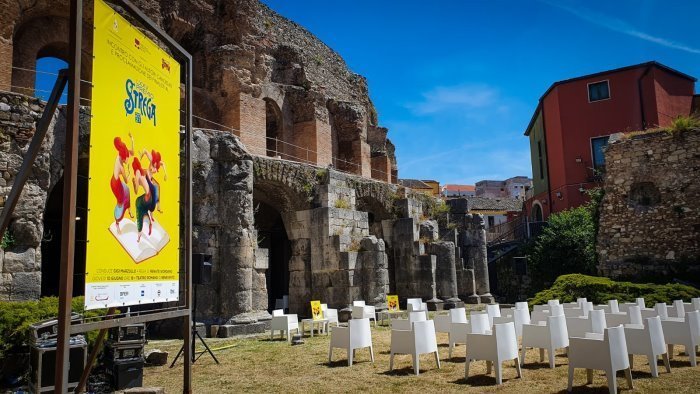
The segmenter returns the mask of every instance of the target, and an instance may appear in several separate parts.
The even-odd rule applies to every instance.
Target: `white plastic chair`
[[[565,315],[548,316],[546,326],[527,324],[523,325],[521,365],[524,365],[527,347],[540,348],[540,362],[544,361],[544,350],[547,349],[550,368],[555,368],[555,350],[561,348],[566,348],[569,344],[569,340]]]
[[[423,303],[421,298],[408,298],[407,301],[407,311],[410,312],[415,312],[420,311],[424,312],[426,316],[426,321],[428,318],[428,314],[427,303]]]
[[[592,383],[594,369],[605,371],[608,382],[608,386],[610,394],[617,394],[616,372],[624,369],[629,388],[633,390],[633,384],[623,326],[605,328],[602,339],[572,337],[570,341],[568,355],[569,360],[568,381],[568,391],[571,392],[573,387],[574,368],[587,368],[587,384]]]
[[[271,322],[271,340],[273,339],[275,331],[279,331],[282,338],[286,331],[288,343],[291,339],[291,330],[297,329],[296,330],[299,334],[299,322],[297,314],[284,314],[284,311],[280,309],[273,310],[273,316]]]
[[[491,326],[489,323],[487,314],[482,312],[471,312],[470,315],[469,321],[459,322],[453,322],[451,326],[451,331],[449,337],[449,357],[452,358],[453,350],[456,344],[467,344],[467,335],[470,333],[490,333]]]
[[[673,303],[672,307],[668,308],[668,311],[669,317],[685,318],[685,305],[683,301],[681,300],[674,300]]]
[[[466,312],[465,308],[454,308],[449,310],[447,314],[438,315],[433,318],[435,324],[435,328],[436,332],[446,333],[450,334],[452,322],[467,322],[466,316]]]
[[[430,320],[414,322],[411,330],[402,330],[392,329],[391,334],[390,359],[390,370],[393,370],[394,358],[394,354],[409,354],[412,356],[415,375],[419,375],[420,363],[419,357],[421,354],[434,353],[437,366],[440,369],[440,364],[435,332],[434,322]]]
[[[374,358],[371,331],[368,317],[361,319],[350,319],[347,327],[340,326],[332,328],[331,335],[331,339],[329,347],[329,362],[331,364],[333,348],[343,348],[347,350],[348,366],[352,366],[355,350],[368,347],[370,350],[371,362],[374,362]]]
[[[518,345],[514,325],[511,321],[507,323],[495,324],[491,333],[487,334],[468,333],[467,336],[468,343],[465,366],[465,380],[469,375],[469,368],[472,360],[487,360],[487,374],[491,374],[491,365],[494,364],[497,384],[502,384],[502,362],[508,360],[514,360],[518,378],[522,378],[522,374],[518,354]]]
[[[280,299],[276,299],[275,305],[275,309],[289,310],[288,309],[288,297],[289,296],[285,295]]]
[[[531,315],[531,324],[540,324],[540,322],[545,322],[547,317],[551,316],[564,315],[564,309],[562,305],[558,304],[548,305],[548,309],[545,309],[537,311],[533,311]]]
[[[494,317],[493,324],[500,324],[509,322],[513,322],[516,330],[516,335],[518,338],[522,337],[522,328],[524,324],[530,324],[530,314],[528,309],[516,309],[511,310],[511,313],[507,316],[503,317]]]
[[[374,321],[375,328],[377,324],[376,312],[374,306],[369,306],[365,305],[361,306],[355,306],[355,304],[352,308],[352,316],[351,314],[352,319],[362,319],[367,318]],[[354,303],[359,301],[355,301]],[[361,302],[364,303],[364,301]]]
[[[565,307],[563,311],[566,317],[586,317],[593,308],[592,303],[584,301],[580,302],[582,303],[578,303],[574,306]]]
[[[408,331],[412,329],[413,323],[421,321],[425,321],[427,320],[424,312],[421,311],[417,312],[408,312],[408,317],[405,319],[391,319],[391,329],[404,330]]]
[[[691,304],[692,306],[690,311],[696,310],[700,310],[700,297],[696,297],[698,298],[692,298],[691,300]]]
[[[585,337],[587,333],[603,334],[606,327],[605,312],[602,310],[593,310],[589,312],[588,317],[567,317],[566,319],[569,338],[576,337]]]
[[[515,309],[529,309],[528,303],[526,301],[524,302],[516,302],[515,305]]]
[[[695,367],[697,365],[696,356],[696,348],[700,343],[700,311],[686,312],[685,319],[676,318],[672,319],[661,320],[663,330],[664,338],[668,346],[668,350],[669,358],[673,359],[673,345],[683,345],[685,348],[685,352],[689,355],[691,366]]]
[[[645,325],[627,325],[624,329],[629,359],[630,368],[633,368],[633,355],[646,355],[651,371],[652,377],[658,377],[657,360],[659,355],[662,355],[667,372],[671,372],[670,367],[670,363],[660,318],[656,317],[648,318]],[[630,307],[630,311],[635,307],[639,312],[639,306]]]
[[[486,305],[486,312],[488,316],[489,321],[489,325],[492,326],[494,317],[501,317],[501,312],[500,305],[496,303],[497,304],[490,304]]]
[[[656,312],[663,322],[664,321],[675,321],[680,322],[684,321],[684,318],[672,317],[669,314],[668,305],[665,303],[656,303],[654,308]]]
[[[327,324],[329,328],[331,323],[335,323],[336,326],[339,326],[338,311],[337,309],[328,308],[327,304],[321,304],[322,314],[323,312],[323,318],[328,320]]]

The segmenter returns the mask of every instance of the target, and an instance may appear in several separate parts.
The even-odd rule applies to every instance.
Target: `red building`
[[[669,125],[675,116],[691,114],[693,106],[696,79],[654,61],[616,69],[556,82],[542,96],[525,133],[529,137],[533,175],[533,197],[527,200],[525,205],[528,216],[535,221],[545,220],[552,213],[581,205],[587,201],[585,190],[600,185],[605,167],[603,149],[611,134]]]

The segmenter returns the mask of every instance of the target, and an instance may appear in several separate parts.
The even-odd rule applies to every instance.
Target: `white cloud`
[[[700,49],[685,44],[649,34],[640,30],[623,20],[584,8],[547,0],[540,0],[549,5],[564,10],[583,20],[598,26],[606,28],[613,31],[634,37],[666,47],[695,54],[700,54]]]
[[[406,105],[415,115],[429,115],[452,110],[471,110],[484,108],[492,105],[497,102],[499,94],[497,90],[488,86],[482,85],[457,85],[453,86],[439,86],[422,94],[423,100],[416,103],[411,103]]]

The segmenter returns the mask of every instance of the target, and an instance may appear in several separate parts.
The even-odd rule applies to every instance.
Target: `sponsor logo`
[[[97,293],[99,294],[95,295],[95,300],[98,301],[105,301],[109,300],[109,295],[107,294],[101,293]]]
[[[129,294],[129,292],[127,291],[120,291],[119,296],[122,297],[127,297]]]
[[[145,296],[145,290],[141,290],[140,292],[140,296],[143,297]]]

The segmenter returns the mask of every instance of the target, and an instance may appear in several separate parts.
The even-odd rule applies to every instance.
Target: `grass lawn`
[[[551,370],[546,363],[539,363],[539,350],[528,350],[522,379],[517,379],[513,363],[504,363],[503,373],[504,385],[496,386],[494,377],[485,375],[485,361],[472,362],[470,369],[470,379],[464,380],[465,345],[458,345],[454,358],[448,360],[447,334],[437,334],[442,369],[437,369],[433,356],[422,355],[420,376],[413,375],[410,355],[395,355],[395,371],[389,372],[390,329],[385,327],[372,328],[375,363],[370,363],[369,350],[358,350],[352,367],[347,366],[346,351],[334,348],[333,362],[328,365],[328,347],[331,337],[324,335],[304,338],[305,344],[292,346],[278,337],[271,341],[268,334],[255,337],[236,339],[207,339],[208,346],[215,348],[233,345],[229,348],[214,352],[222,364],[216,365],[209,355],[205,355],[193,365],[194,393],[291,392],[321,393],[326,392],[466,392],[543,393],[566,392],[568,370],[567,359],[562,353],[556,356],[557,367]],[[700,391],[700,366],[692,368],[681,347],[675,346],[675,358],[671,361],[672,373],[668,374],[660,362],[658,378],[652,380],[645,357],[635,355],[633,373],[635,392],[689,392],[696,393]],[[145,369],[144,386],[163,386],[169,394],[182,392],[182,360],[175,368],[161,367],[149,367]],[[574,392],[609,392],[603,371],[595,371],[593,384],[586,386],[585,370],[577,368],[574,383]],[[170,363],[183,341],[170,340],[166,341],[151,341],[146,349],[158,348],[169,352]],[[623,391],[629,391],[623,374],[618,374],[618,386]]]

